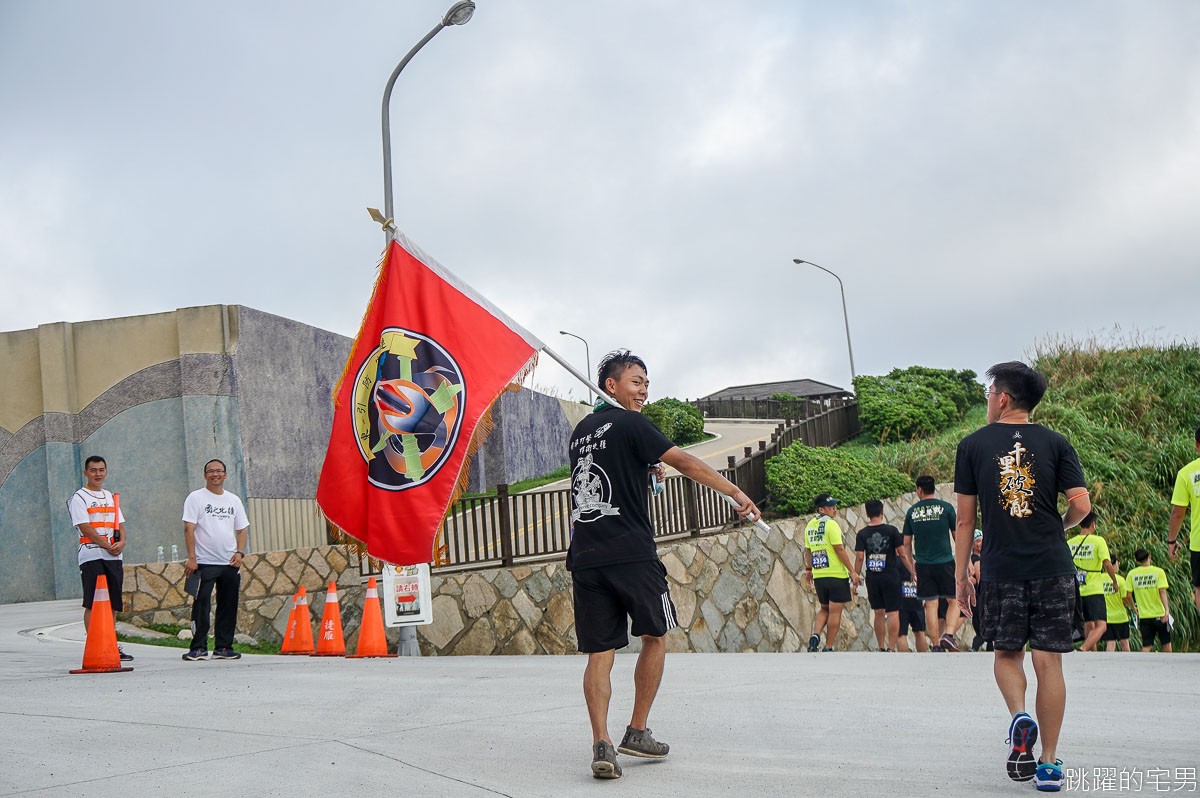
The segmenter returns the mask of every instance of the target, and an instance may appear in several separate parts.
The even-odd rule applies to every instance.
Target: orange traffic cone
[[[302,584],[296,598],[295,614],[290,629],[290,634],[286,637],[284,646],[281,650],[281,654],[302,655],[310,655],[314,653],[311,620],[307,600],[306,589]]]
[[[387,645],[376,582],[375,577],[370,577],[364,603],[364,609],[355,654],[346,658],[395,657],[398,655],[388,653]]]
[[[290,653],[291,643],[293,638],[297,603],[298,605],[299,593],[296,593],[293,598],[281,645],[281,654]]]
[[[314,656],[342,656],[346,653],[335,582],[330,582],[326,596],[324,610]]]
[[[81,669],[68,671],[72,674],[121,672],[132,671],[133,667],[122,667],[119,653],[106,576],[102,574],[97,577]]]

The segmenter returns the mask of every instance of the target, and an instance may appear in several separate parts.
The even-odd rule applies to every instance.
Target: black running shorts
[[[924,633],[926,630],[926,623],[924,610],[924,606],[912,606],[910,602],[905,602],[899,614],[900,624],[900,628],[899,632],[901,636],[906,636],[911,628],[914,633]]]
[[[978,631],[983,640],[993,642],[995,650],[1022,651],[1027,643],[1035,650],[1063,653],[1073,651],[1072,617],[1076,596],[1075,574],[1070,574],[1025,581],[981,581],[977,610],[979,624]]]
[[[123,562],[118,560],[97,559],[86,561],[79,566],[81,575],[83,594],[83,601],[82,606],[89,610],[92,606],[97,577],[101,574],[105,575],[113,613],[123,611],[122,591],[123,583]]]
[[[851,599],[850,587],[848,578],[828,577],[814,578],[814,583],[818,604],[824,607],[831,603],[848,603]]]
[[[1193,587],[1200,587],[1200,551],[1190,551],[1191,577]],[[1191,533],[1194,534],[1200,534],[1200,531]]]
[[[1103,594],[1097,594],[1095,595],[1081,596],[1084,622],[1107,621],[1107,606]]]
[[[876,576],[866,575],[866,583],[869,605],[872,610],[885,610],[885,612],[897,612],[901,609],[902,601],[902,593],[901,584],[898,573],[893,573]]]
[[[675,606],[670,598],[665,567],[658,559],[577,570],[572,572],[575,625],[579,652],[596,653],[624,647],[628,644],[627,627],[634,636],[662,636],[677,625]]]
[[[916,563],[917,589],[917,598],[926,601],[941,598],[949,600],[956,600],[957,596],[955,580],[955,563],[951,562],[932,564]]]
[[[1108,641],[1113,641],[1128,640],[1130,636],[1130,626],[1128,620],[1127,622],[1115,623],[1109,622],[1105,631],[1100,640]]]
[[[1151,647],[1157,638],[1162,645],[1167,645],[1171,643],[1171,636],[1166,624],[1159,618],[1141,618],[1138,625],[1141,637],[1141,643],[1142,647]]]

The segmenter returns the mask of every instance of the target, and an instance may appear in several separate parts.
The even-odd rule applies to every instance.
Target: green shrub
[[[832,494],[845,506],[859,504],[869,500],[896,496],[912,489],[912,480],[906,475],[894,469],[843,450],[808,446],[798,442],[787,447],[777,456],[769,459],[765,465],[771,507],[785,514],[798,515],[814,512],[813,503],[817,495],[824,492]]]
[[[682,401],[668,397],[643,405],[642,412],[666,437],[679,446],[685,446],[705,439],[703,416],[698,409]]]
[[[862,375],[855,378],[854,385],[860,408],[860,423],[867,436],[880,443],[909,440],[932,435],[953,425],[973,406],[984,402],[983,388],[976,380],[975,372],[968,370],[956,371],[914,366],[905,369],[894,369],[885,376]]]

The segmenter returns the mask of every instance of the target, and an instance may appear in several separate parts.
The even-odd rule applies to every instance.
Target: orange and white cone
[[[380,602],[375,577],[370,577],[364,603],[364,609],[355,654],[346,656],[348,658],[395,657],[398,655],[388,653]]]
[[[306,589],[302,584],[296,598],[296,605],[293,619],[283,647],[281,649],[281,654],[299,655],[310,655],[314,653],[313,635],[307,599]]]
[[[68,671],[72,674],[122,672],[134,670],[132,667],[123,667],[121,663],[106,576],[102,574],[97,577],[81,669]]]
[[[296,609],[299,597],[299,593],[294,594],[281,644],[281,654],[290,653],[290,647],[294,632]]]
[[[316,644],[314,656],[343,656],[345,652],[345,646],[336,586],[336,582],[329,582],[322,619]]]

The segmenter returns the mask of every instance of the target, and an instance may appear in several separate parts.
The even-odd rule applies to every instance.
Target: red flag
[[[371,301],[335,395],[335,417],[317,492],[318,505],[333,524],[366,546],[369,556],[398,565],[431,562],[434,538],[448,508],[458,492],[470,444],[490,406],[506,387],[526,376],[543,344],[402,236],[397,236],[387,250]]]

